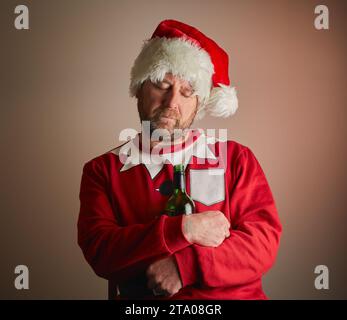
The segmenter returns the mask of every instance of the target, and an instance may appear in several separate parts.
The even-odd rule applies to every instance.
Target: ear
[[[138,100],[139,98],[142,87],[141,85],[137,90],[135,96]]]
[[[142,91],[144,84],[146,81],[142,82],[140,86],[139,85],[136,91],[135,96],[138,100],[140,96],[141,98]]]

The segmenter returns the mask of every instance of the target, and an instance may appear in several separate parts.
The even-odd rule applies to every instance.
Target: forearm
[[[175,254],[183,285],[183,287],[190,285],[196,285],[210,287],[218,287],[240,285],[250,282],[258,278],[268,270],[274,262],[278,248],[280,231],[281,229],[279,224],[271,226],[262,227],[254,223],[249,223],[248,225],[237,230],[231,230],[231,235],[219,246],[215,248],[202,246],[195,244],[189,247],[183,249]]]
[[[251,282],[261,277],[273,264],[278,250],[280,229],[276,227],[269,227],[263,228],[256,225],[256,223],[251,223],[244,229],[231,231],[231,236],[227,239],[217,248],[209,248],[198,246],[194,246],[197,258],[197,266],[200,266],[201,284],[209,287],[230,286],[240,285]]]
[[[102,277],[106,278],[119,275],[122,279],[130,277],[147,266],[154,261],[167,256],[189,245],[180,231],[180,227],[181,221],[180,217],[170,217],[164,216],[148,224],[140,224],[124,227],[120,227],[111,221],[91,221],[87,219],[81,219],[78,224],[79,230],[79,243],[87,260],[97,274]]]
[[[135,224],[124,226],[119,223],[116,218],[120,214],[115,207],[111,205],[107,187],[108,179],[96,164],[92,162],[85,165],[82,178],[80,196],[80,209],[78,223],[78,242],[88,262],[100,277],[125,280],[136,274],[152,262],[182,249],[190,244],[182,234],[182,216],[174,217],[162,216],[144,224]],[[122,212],[123,215],[130,214],[130,212]]]

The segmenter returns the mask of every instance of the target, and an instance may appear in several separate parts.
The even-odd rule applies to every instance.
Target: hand
[[[146,273],[148,280],[148,285],[147,283],[149,289],[155,289],[155,292],[165,294],[163,295],[170,296],[176,294],[182,287],[182,283],[180,277],[177,265],[174,256],[168,256],[170,257],[160,260],[153,263],[147,268]]]
[[[189,215],[185,215],[183,218],[183,224],[182,231],[187,240],[192,243],[198,244],[204,246],[213,247],[217,247],[223,242],[225,238],[230,236],[230,223],[222,212],[218,211],[208,211],[200,213]]]

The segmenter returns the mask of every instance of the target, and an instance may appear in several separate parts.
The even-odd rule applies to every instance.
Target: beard
[[[159,108],[151,115],[144,112],[140,101],[138,101],[138,108],[139,116],[141,121],[150,121],[150,133],[152,136],[153,130],[164,129],[168,131],[170,135],[170,140],[172,141],[178,136],[174,135],[174,130],[179,130],[186,131],[192,124],[196,115],[198,107],[196,107],[193,113],[189,117],[186,121],[182,121],[181,117],[178,111],[174,109],[164,108]]]

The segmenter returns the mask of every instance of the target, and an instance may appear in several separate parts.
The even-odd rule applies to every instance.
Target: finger
[[[156,287],[156,290],[162,293],[166,296],[171,296],[177,293],[182,286],[181,280],[173,275],[170,275],[164,279],[160,284],[160,285]]]
[[[231,226],[229,221],[225,216],[224,224],[227,228],[231,228],[229,227]]]
[[[172,296],[179,292],[179,291],[182,287],[182,284],[180,280],[177,284],[176,282],[176,286],[175,284],[170,290],[168,290],[170,296]]]
[[[153,265],[151,265],[147,268],[146,273],[146,275],[148,278],[153,276]]]

